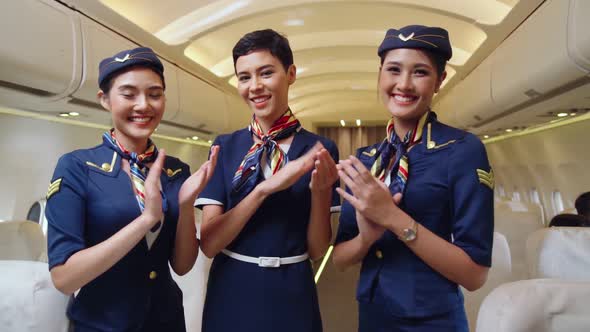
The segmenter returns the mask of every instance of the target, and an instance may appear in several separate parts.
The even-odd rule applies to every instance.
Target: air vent
[[[535,98],[541,96],[541,93],[533,89],[530,89],[526,91],[525,90],[524,94],[531,98]]]
[[[0,80],[0,87],[2,87],[13,90],[18,91],[37,96],[42,97],[48,97],[56,95],[52,93],[47,91],[34,88],[21,85],[5,81]]]
[[[72,104],[73,105],[86,107],[103,111],[106,111],[99,103],[91,102],[82,99],[76,98],[70,98],[72,99],[68,100],[68,104]]]

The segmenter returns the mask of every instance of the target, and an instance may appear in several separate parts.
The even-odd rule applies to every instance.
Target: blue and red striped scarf
[[[239,192],[243,191],[248,192],[254,188],[259,178],[262,171],[261,162],[264,152],[266,151],[267,163],[274,174],[280,170],[288,161],[286,153],[282,150],[277,142],[290,136],[300,129],[301,125],[289,108],[273,125],[265,135],[255,116],[253,116],[249,129],[252,135],[260,140],[255,141],[246,154],[235,174],[232,183],[234,192]]]
[[[407,154],[410,148],[415,145],[420,143],[425,125],[429,119],[430,111],[427,111],[417,122],[414,128],[407,132],[403,140],[399,138],[394,129],[394,118],[390,119],[387,125],[387,136],[379,146],[375,155],[375,161],[371,168],[371,173],[382,181],[386,179],[389,171],[392,176],[390,185],[389,186],[393,194],[398,193],[404,193],[410,170]],[[395,172],[395,178],[393,175]]]
[[[148,169],[147,164],[153,162],[157,157],[158,151],[154,143],[149,138],[146,150],[141,154],[128,151],[121,143],[116,140],[113,128],[110,131],[103,133],[103,140],[106,144],[108,146],[118,153],[123,159],[129,160],[131,177],[137,202],[141,212],[143,212],[145,208],[145,189],[144,185]],[[166,212],[167,208],[166,198],[164,193],[160,190],[162,197],[163,211]],[[153,232],[157,231],[161,224],[161,221],[150,230]]]

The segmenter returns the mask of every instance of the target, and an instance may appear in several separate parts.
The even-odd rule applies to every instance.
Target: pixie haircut
[[[251,32],[245,35],[237,42],[232,51],[233,56],[234,70],[238,58],[258,50],[267,50],[282,63],[285,71],[293,64],[293,54],[288,41],[286,37],[271,29],[264,29]]]

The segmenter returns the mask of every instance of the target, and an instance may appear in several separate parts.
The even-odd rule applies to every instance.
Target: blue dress
[[[300,332],[316,332],[323,331],[312,268],[309,261],[269,268],[236,260],[220,253],[213,260],[209,276],[203,315],[203,332],[265,331]],[[308,186],[312,175],[310,171],[288,189],[269,196],[262,204],[236,238],[226,248],[238,254],[256,257],[264,256],[277,257],[297,256],[307,252],[307,234],[311,205],[311,194]],[[214,144],[220,145],[217,167],[212,178],[198,199],[210,199],[221,203],[227,212],[240,202],[243,195],[232,193],[232,178],[245,155],[254,142],[247,128],[217,138]],[[302,129],[296,133],[287,154],[290,161],[304,154],[318,141],[322,142],[334,159],[338,160],[337,148],[333,142]],[[339,205],[338,194],[333,192],[333,205]]]
[[[421,143],[413,147],[408,154],[410,169],[404,197],[400,208],[419,223],[437,235],[461,248],[477,264],[490,267],[493,233],[493,176],[484,146],[476,136],[458,129],[447,126],[439,122],[434,118],[425,125]],[[373,244],[363,261],[357,291],[357,299],[359,303],[359,331],[467,331],[467,322],[463,307],[463,296],[457,284],[449,280],[431,268],[417,256],[392,232],[386,231],[382,237]],[[345,200],[342,209],[336,243],[347,241],[357,236],[359,232],[356,221],[354,208]],[[357,156],[369,170],[375,159],[375,145],[359,149]]]
[[[174,157],[167,156],[160,180],[167,199],[168,209],[160,232],[149,250],[145,238],[111,268],[83,287],[73,301],[67,313],[76,331],[185,331],[181,291],[171,277],[169,263],[173,250],[179,213],[178,204],[178,192],[183,182],[190,174],[189,166]],[[127,225],[141,214],[135,196],[129,175],[121,167],[121,157],[105,143],[93,148],[74,151],[61,157],[56,167],[48,193],[46,214],[48,222],[48,246],[49,268],[65,263],[71,255],[81,250],[95,245],[107,239]]]

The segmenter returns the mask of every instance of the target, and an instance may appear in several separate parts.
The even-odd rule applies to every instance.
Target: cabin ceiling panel
[[[371,6],[383,4],[400,8],[409,7],[423,11],[436,12],[451,16],[459,16],[466,21],[487,25],[493,25],[501,23],[519,0],[502,1],[494,0],[480,0],[476,1],[468,0],[443,1],[435,0],[394,0],[386,1],[382,0],[364,1],[336,0],[283,0],[279,1],[253,0],[192,1],[188,0],[175,1],[174,6],[170,6],[170,2],[164,2],[157,0],[130,0],[126,1],[110,0],[101,0],[101,2],[152,33],[156,34],[160,39],[169,44],[181,44],[189,40],[194,36],[200,35],[214,29],[223,22],[232,22],[271,11],[275,12],[288,8],[296,8],[318,3],[327,4],[332,7],[355,3]],[[300,20],[299,16],[290,20]]]
[[[203,73],[194,73],[226,91],[234,92],[237,85],[231,52],[236,41],[246,33],[257,29],[272,28],[284,34],[289,38],[298,70],[297,79],[290,92],[290,103],[300,116],[323,122],[335,120],[334,108],[341,109],[362,119],[378,115],[386,120],[387,114],[377,97],[377,77],[380,62],[375,51],[389,28],[413,24],[442,26],[449,31],[453,49],[453,56],[447,69],[447,78],[443,84],[443,94],[472,71],[489,54],[527,17],[532,13],[542,0],[447,0],[283,0],[279,1],[257,0],[125,0],[101,0],[93,5],[77,6],[83,8],[103,6],[143,29],[149,35],[162,41],[164,46],[157,46],[167,54],[170,61],[203,69]],[[81,0],[63,0],[68,3],[86,3]],[[112,22],[117,20],[109,16],[107,21]],[[364,110],[375,109],[373,113]]]
[[[479,27],[457,17],[446,16],[436,12],[430,12],[411,7],[400,7],[392,4],[363,2],[364,3],[341,3],[335,8],[334,4],[324,3],[309,4],[304,7],[291,8],[251,17],[223,25],[195,39],[188,46],[184,52],[187,57],[209,69],[219,76],[229,76],[233,71],[231,59],[231,50],[236,41],[246,32],[270,27],[287,35],[294,51],[327,47],[376,47],[381,41],[392,21],[401,26],[415,23],[415,17],[420,17],[420,23],[427,25],[444,25],[450,32],[455,53],[452,62],[458,65],[464,64],[470,56],[486,39],[486,33]],[[303,25],[288,25],[292,17],[302,17]],[[354,20],[342,19],[355,16]],[[302,11],[306,14],[297,14]]]

